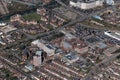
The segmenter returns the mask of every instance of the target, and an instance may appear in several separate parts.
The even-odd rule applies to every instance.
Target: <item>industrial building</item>
[[[75,7],[82,9],[86,9],[85,10],[93,8],[100,6],[103,6],[103,0],[72,0],[69,2],[70,6]]]
[[[120,33],[119,32],[115,32],[105,31],[104,34],[110,37],[118,40],[119,42],[120,40]]]
[[[47,53],[47,56],[53,56],[55,52],[56,48],[50,44],[46,44],[45,41],[41,40],[36,40],[32,42],[32,45],[35,45]]]
[[[1,24],[6,26],[2,26],[0,29],[0,31],[6,34],[6,33],[16,30],[17,28],[12,25],[8,24],[9,25],[3,24]]]

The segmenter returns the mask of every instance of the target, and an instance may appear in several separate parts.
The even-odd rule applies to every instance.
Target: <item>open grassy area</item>
[[[23,15],[23,17],[24,19],[29,21],[34,20],[40,22],[41,16],[39,14],[35,13],[29,13],[31,14],[27,14]]]

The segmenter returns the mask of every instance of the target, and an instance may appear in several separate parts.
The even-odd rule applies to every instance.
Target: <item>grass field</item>
[[[39,14],[35,13],[29,13],[31,14],[27,14],[23,15],[23,17],[24,19],[29,21],[34,20],[39,22],[41,18],[41,16]]]

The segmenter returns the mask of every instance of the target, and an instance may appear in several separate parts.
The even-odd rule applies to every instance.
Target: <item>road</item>
[[[30,6],[35,6],[35,4],[22,1],[18,0],[10,0],[16,2],[23,4]]]
[[[28,34],[23,32],[29,39],[35,39],[39,37],[43,37],[51,35],[60,31],[61,29],[62,31],[65,27],[69,27],[71,25],[75,24],[75,23],[83,21],[90,18],[91,17],[101,13],[102,12],[109,10],[113,10],[113,7],[111,6],[108,7],[99,11],[94,12],[88,15],[82,15],[80,18],[73,20],[66,24],[62,26],[51,31],[45,32],[46,33],[42,33],[35,35],[36,36],[30,35]],[[64,5],[62,6],[69,8],[67,9],[71,9],[71,8],[67,6],[63,3],[62,4],[61,0],[54,0],[57,1],[59,4]],[[78,11],[74,11],[76,12],[80,14],[82,14],[78,12]],[[22,32],[22,30],[23,29],[18,30]],[[73,8],[72,10],[74,10]]]
[[[93,75],[97,73],[97,71],[101,69],[101,66],[105,65],[114,60],[115,58],[116,60],[116,57],[120,55],[120,53],[116,53],[112,55],[111,56],[104,59],[104,60],[97,64],[93,67],[92,68],[88,74],[87,74],[83,80],[92,80]]]
[[[1,13],[0,11],[1,14],[5,14],[9,13],[7,6],[4,4],[3,0],[0,0],[0,9]]]
[[[93,16],[101,13],[102,12],[112,9],[113,9],[112,6],[110,6],[106,8],[101,10],[94,13],[92,13],[86,16],[83,16],[77,19],[73,20],[66,24],[62,26],[51,31],[50,31],[43,33],[38,34],[34,36],[28,34],[23,32],[29,39],[35,39],[39,37],[43,37],[51,35],[60,31],[61,29],[62,31],[65,27],[69,27],[69,26],[74,24],[78,22],[84,21],[84,20],[88,19]]]
[[[32,37],[33,36],[29,37],[35,39],[38,37],[42,37],[51,35],[60,31],[61,29],[62,31],[65,27],[69,27],[71,25],[75,24],[75,23],[83,21],[90,18],[91,17],[93,17],[95,15],[100,14],[100,13],[110,9],[113,9],[112,6],[110,6],[106,8],[101,10],[94,13],[92,13],[86,16],[83,16],[75,20],[73,20],[66,24],[62,26],[51,31],[50,31],[43,33],[38,34]]]

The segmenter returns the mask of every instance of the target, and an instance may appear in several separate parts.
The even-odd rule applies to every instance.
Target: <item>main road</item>
[[[80,18],[78,18],[69,22],[66,24],[58,28],[54,29],[55,30],[49,31],[44,33],[41,33],[34,36],[33,36],[23,32],[29,39],[35,39],[39,37],[45,37],[45,36],[48,36],[51,35],[60,31],[60,30],[63,30],[65,27],[69,27],[70,25],[72,25],[78,22],[84,21],[84,20],[89,19],[91,17],[95,16],[96,15],[100,14],[101,13],[108,10],[113,10],[114,8],[112,6],[109,6],[104,9],[101,9],[102,10],[97,11],[90,14],[89,15],[82,15],[82,16],[80,16]],[[72,9],[72,8],[71,8],[65,5],[64,3],[61,2],[61,0],[54,0],[57,1],[59,4],[63,5],[64,7],[67,7],[68,9]],[[79,13],[79,11],[74,11],[78,13],[81,14],[81,13]],[[18,30],[21,31],[22,29]],[[74,9],[73,9],[74,10]]]
[[[112,8],[114,7],[110,6],[106,8],[95,12],[90,14],[86,16],[83,16],[77,19],[73,20],[66,24],[62,26],[51,31],[46,32],[41,34],[41,33],[36,35],[32,37],[32,36],[29,38],[36,39],[38,37],[42,37],[51,35],[60,31],[61,29],[62,31],[65,27],[69,27],[69,26],[74,24],[85,20],[90,18],[103,12],[109,10],[114,9]]]

